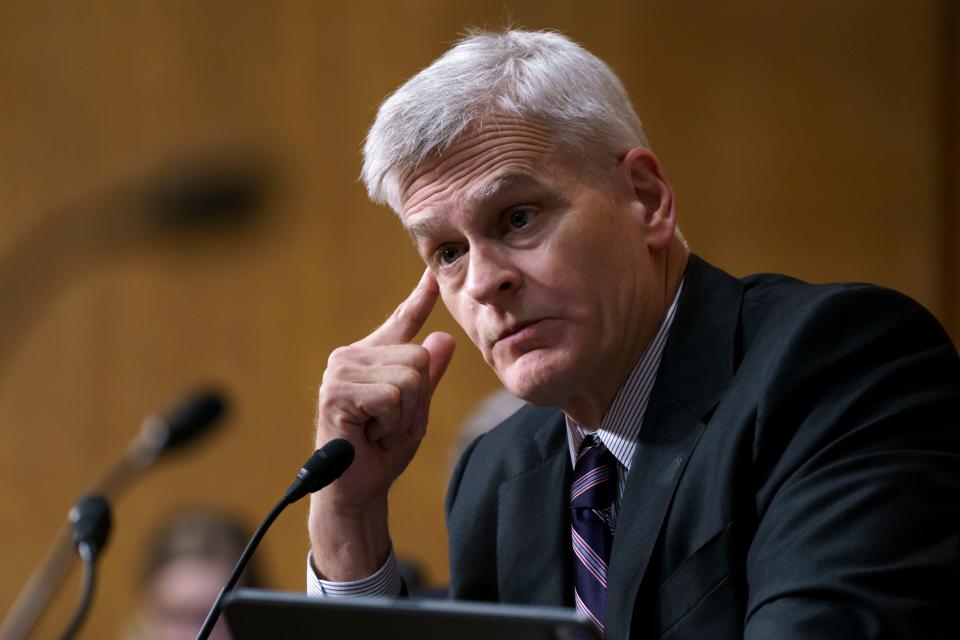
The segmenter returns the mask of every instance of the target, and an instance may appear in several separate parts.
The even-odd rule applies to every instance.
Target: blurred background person
[[[461,456],[472,442],[499,424],[526,404],[523,400],[519,399],[504,388],[500,388],[481,400],[461,424],[449,453],[447,481],[448,480]]]
[[[147,550],[141,581],[142,602],[135,621],[124,637],[128,640],[182,640],[193,639],[248,541],[250,534],[248,528],[233,516],[213,511],[197,510],[177,515],[156,531]],[[254,557],[238,581],[238,587],[265,587]],[[217,640],[230,639],[222,617],[209,638]]]

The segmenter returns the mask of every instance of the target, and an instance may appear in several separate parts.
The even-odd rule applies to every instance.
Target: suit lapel
[[[569,559],[571,549],[567,491],[558,492],[555,488],[569,486],[571,466],[562,414],[558,418],[542,426],[534,436],[542,460],[541,464],[504,482],[499,488],[497,546],[498,586],[501,601],[507,602],[561,606],[572,604]],[[562,572],[557,571],[558,566],[564,567]]]
[[[607,637],[628,637],[635,600],[677,484],[703,430],[706,417],[716,405],[733,375],[737,330],[742,293],[740,282],[691,254],[677,311],[645,417],[621,505],[611,558],[606,611]]]

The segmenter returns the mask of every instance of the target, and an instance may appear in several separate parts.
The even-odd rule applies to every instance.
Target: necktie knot
[[[591,434],[581,444],[573,475],[570,498],[572,507],[605,510],[611,506],[614,495],[613,490],[616,471],[615,459],[602,442]]]

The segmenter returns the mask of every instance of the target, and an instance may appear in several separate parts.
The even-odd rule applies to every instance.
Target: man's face
[[[644,203],[634,196],[628,171],[621,171],[616,157],[609,157],[610,184],[593,184],[579,178],[573,168],[557,159],[549,131],[522,120],[500,119],[466,135],[439,158],[432,159],[401,180],[404,225],[412,235],[419,253],[436,276],[444,303],[507,388],[516,395],[536,404],[554,404],[566,408],[582,403],[608,402],[641,354],[663,311],[663,274],[659,274],[648,246]]]
[[[229,577],[231,570],[229,563],[223,560],[184,557],[176,560],[163,567],[152,581],[148,595],[149,601],[146,636],[154,640],[182,640],[194,638],[198,629],[202,626],[209,609],[216,599],[222,585]],[[210,635],[211,640],[224,640],[230,636],[221,618]]]

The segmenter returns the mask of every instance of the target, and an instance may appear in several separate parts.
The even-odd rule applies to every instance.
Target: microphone
[[[169,163],[157,172],[141,191],[140,201],[147,216],[147,221],[155,230],[164,232],[217,231],[240,226],[251,221],[263,209],[271,190],[271,175],[264,159],[247,152],[227,154],[225,149],[217,153],[208,153]]]
[[[130,443],[123,456],[113,463],[95,485],[94,491],[106,499],[115,500],[130,484],[151,467],[158,458],[170,452],[184,449],[210,431],[226,412],[226,400],[221,392],[208,388],[189,394],[165,413],[148,416],[142,423],[139,433]],[[33,571],[0,625],[0,637],[4,640],[25,640],[73,565],[73,549],[69,528],[65,526],[59,530],[41,562]],[[76,506],[78,521],[76,526],[98,522],[92,516],[94,505],[81,500]],[[106,538],[97,544],[94,554],[103,547]],[[89,538],[86,543],[95,543],[97,539]],[[109,514],[106,526],[109,532]]]
[[[212,389],[203,389],[186,396],[165,415],[152,415],[147,417],[142,424],[140,432],[130,446],[128,456],[136,467],[144,468],[150,465],[161,455],[181,448],[205,434],[217,423],[226,410],[226,401],[221,393]]]
[[[106,499],[97,493],[82,497],[69,511],[69,520],[73,529],[73,539],[78,553],[83,560],[84,574],[80,601],[64,632],[61,636],[61,640],[69,640],[75,636],[89,612],[92,602],[96,579],[96,562],[108,539],[112,523],[110,508]]]
[[[293,482],[257,529],[246,546],[231,574],[211,608],[195,640],[206,640],[212,631],[219,617],[223,600],[227,593],[233,588],[267,530],[284,509],[309,493],[316,492],[340,477],[354,460],[354,447],[345,439],[334,439],[319,449],[306,461]]]
[[[353,461],[354,455],[354,448],[349,442],[343,439],[333,439],[320,449],[316,450],[299,471],[296,478],[286,491],[283,499],[289,504],[296,502],[308,493],[316,492],[340,477]]]
[[[92,494],[83,497],[72,507],[69,513],[69,520],[73,528],[73,539],[79,554],[82,558],[90,557],[94,562],[108,540],[112,524],[111,512],[107,500],[99,494]]]

